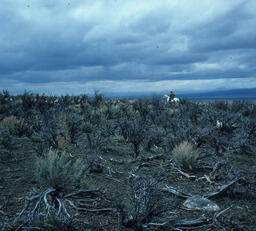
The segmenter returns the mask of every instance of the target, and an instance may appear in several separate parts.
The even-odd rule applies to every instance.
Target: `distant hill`
[[[243,99],[252,100],[256,100],[256,88],[252,88],[250,89],[237,89],[218,91],[214,91],[199,93],[184,93],[182,94],[176,93],[176,96],[180,98],[186,98],[192,100],[219,100],[223,99],[224,100]],[[147,97],[145,98],[152,97],[153,94],[154,95],[161,97],[165,94],[167,94],[170,92],[154,93],[133,93],[135,94],[129,93],[125,93],[121,92],[119,93],[115,93],[113,94],[109,93],[105,95],[104,93],[104,95],[108,97],[119,98],[136,98]]]
[[[186,94],[182,94],[181,93],[180,98],[185,98],[197,100],[208,100],[227,99],[225,100],[231,99],[229,100],[236,99],[245,99],[256,100],[256,88],[252,88],[254,89],[237,89],[221,91],[216,91],[200,93]]]

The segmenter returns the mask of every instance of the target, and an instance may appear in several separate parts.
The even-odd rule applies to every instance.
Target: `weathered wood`
[[[143,225],[144,228],[147,228],[151,226],[156,227],[163,227],[170,228],[170,230],[175,230],[192,229],[205,227],[207,225],[211,224],[212,220],[204,217],[200,218],[199,218],[192,220],[181,220],[171,219],[168,221],[167,221],[160,223],[153,223],[155,222],[148,223]]]
[[[239,178],[236,178],[232,180],[226,184],[221,186],[218,191],[205,195],[203,196],[209,199],[213,199],[222,195],[227,191],[229,187],[238,181],[239,181]]]
[[[64,198],[74,197],[74,196],[86,194],[90,195],[91,193],[91,196],[96,196],[94,195],[99,196],[103,196],[103,193],[100,191],[96,189],[90,189],[86,190],[79,190],[71,193],[64,196]]]
[[[179,191],[172,187],[167,185],[166,184],[164,189],[161,190],[166,191],[174,195],[183,199],[186,199],[192,196],[191,194],[187,194]]]

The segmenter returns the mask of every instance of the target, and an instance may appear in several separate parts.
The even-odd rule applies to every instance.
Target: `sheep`
[[[177,103],[181,100],[180,99],[175,97],[176,98],[170,99],[170,97],[169,96],[165,94],[163,97],[164,98],[168,99],[167,100],[167,103],[171,102],[172,103]]]
[[[221,121],[217,120],[216,123],[216,127],[218,128],[222,128],[223,127],[223,123]]]

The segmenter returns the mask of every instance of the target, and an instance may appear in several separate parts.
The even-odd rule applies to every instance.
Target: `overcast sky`
[[[201,91],[223,90],[237,88],[256,88],[256,0],[250,0],[79,0],[1,0],[0,7],[0,89],[7,89],[12,93],[23,93],[25,89],[30,91],[51,94],[90,94],[97,90],[104,94],[113,93],[126,93],[150,92],[154,93],[173,90],[178,93]]]

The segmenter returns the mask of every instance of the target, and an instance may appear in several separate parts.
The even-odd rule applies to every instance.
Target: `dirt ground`
[[[132,147],[121,137],[112,136],[111,140],[113,148],[99,157],[99,160],[103,167],[103,172],[87,172],[82,183],[82,188],[99,190],[105,195],[105,199],[101,199],[95,203],[91,204],[91,208],[113,208],[118,205],[123,204],[129,207],[129,193],[128,178],[135,177],[149,176],[153,177],[161,175],[163,188],[167,185],[172,187],[184,193],[204,195],[218,190],[221,185],[227,183],[228,179],[227,173],[240,169],[240,175],[247,179],[247,184],[238,182],[231,186],[226,194],[219,197],[213,200],[220,208],[223,213],[219,214],[218,221],[202,228],[190,228],[190,230],[243,230],[247,231],[252,230],[256,230],[256,160],[255,155],[241,154],[238,155],[233,152],[225,153],[220,157],[207,157],[200,160],[200,167],[191,172],[186,176],[180,172],[171,162],[171,156],[161,156],[164,152],[161,147],[156,147],[149,153],[141,153],[137,160],[132,157]],[[34,177],[36,158],[34,146],[30,139],[25,137],[15,138],[15,149],[11,154],[1,146],[0,149],[1,156],[0,165],[0,223],[3,230],[8,230],[14,219],[24,206],[26,197],[34,195],[42,190],[36,182]],[[121,224],[120,216],[115,211],[95,212],[87,212],[79,212],[78,216],[91,224],[92,228],[87,230],[132,230],[125,227]],[[182,205],[184,201],[182,199],[175,202],[175,204],[166,212],[164,217],[173,217],[179,219],[195,219],[205,217],[210,220],[214,218],[218,212],[210,212],[198,210],[191,210],[187,209]],[[69,149],[74,158],[79,157],[86,160],[89,154],[85,150],[82,137],[79,144],[74,145]],[[206,166],[213,166],[218,162],[223,163],[223,168],[219,168],[214,182],[207,181],[206,176],[210,176],[211,169]],[[159,230],[155,227],[147,230]],[[148,158],[159,156],[159,158]]]

